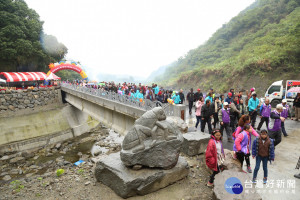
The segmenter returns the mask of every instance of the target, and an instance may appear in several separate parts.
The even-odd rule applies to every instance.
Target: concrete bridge
[[[155,102],[145,99],[142,101],[134,99],[127,95],[121,95],[113,92],[105,91],[98,89],[90,88],[64,83],[63,82],[61,86],[62,96],[63,100],[69,103],[80,110],[88,114],[92,117],[106,125],[107,127],[112,128],[116,131],[122,134],[126,134],[128,130],[132,127],[136,119],[138,118],[147,111],[155,107],[160,106],[163,108],[167,116],[176,116],[180,117],[185,121],[185,105],[180,105],[162,104],[159,102]]]

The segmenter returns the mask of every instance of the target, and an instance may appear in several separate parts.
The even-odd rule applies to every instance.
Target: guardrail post
[[[174,107],[174,116],[179,117],[183,120],[185,121],[186,119],[186,105],[182,104],[176,104],[178,105],[173,105]]]

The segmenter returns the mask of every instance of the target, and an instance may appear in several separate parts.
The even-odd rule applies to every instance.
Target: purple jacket
[[[245,154],[246,154],[250,153],[251,145],[251,134],[249,132],[245,131],[243,131],[243,132],[239,134],[234,143],[233,150],[237,152],[240,151],[241,151]],[[248,147],[248,143],[249,141],[249,145]]]
[[[230,121],[230,110],[229,109],[225,110],[226,109],[222,108],[222,119],[224,123],[229,123]]]
[[[285,104],[287,105],[283,106],[283,111],[281,113],[281,117],[287,118],[288,116],[289,109],[289,105]]]
[[[277,112],[277,110],[275,110],[271,112],[269,123],[268,130],[271,131],[277,131],[281,130],[281,124],[280,113]]]
[[[262,106],[261,104],[260,112],[262,117],[270,117],[271,109],[271,105],[269,104],[270,105],[266,105],[265,102]]]

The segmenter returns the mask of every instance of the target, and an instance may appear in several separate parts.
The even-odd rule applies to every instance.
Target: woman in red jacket
[[[225,156],[223,147],[222,142],[222,138],[221,134],[219,130],[214,130],[212,133],[211,139],[209,141],[206,152],[205,157],[206,155],[206,164],[212,171],[213,169],[213,173],[210,177],[210,180],[208,181],[207,186],[212,187],[213,185],[215,175],[219,173],[221,169],[220,165],[221,166],[223,164]]]

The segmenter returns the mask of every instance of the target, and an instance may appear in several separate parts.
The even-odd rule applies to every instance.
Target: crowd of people
[[[267,183],[268,172],[267,163],[275,160],[275,148],[281,141],[281,134],[283,134],[286,138],[288,135],[285,129],[284,121],[288,118],[290,112],[290,108],[285,98],[282,103],[277,105],[275,110],[272,111],[269,99],[266,99],[262,104],[259,101],[253,87],[245,100],[246,104],[244,105],[244,100],[241,95],[241,90],[238,95],[232,95],[233,91],[228,92],[228,96],[225,100],[216,96],[211,103],[211,99],[207,98],[204,100],[200,97],[196,104],[196,114],[197,118],[196,129],[200,121],[202,123],[201,128],[202,133],[207,122],[211,138],[207,147],[206,154],[206,164],[213,172],[206,186],[213,186],[214,176],[224,169],[222,167],[225,156],[222,143],[223,132],[225,128],[228,142],[233,142],[233,157],[239,160],[243,169],[243,161],[245,160],[247,167],[247,173],[253,173],[250,164],[251,149],[252,151],[252,157],[257,159],[253,175],[253,183],[257,183],[257,174],[262,163],[264,172],[263,183]],[[293,103],[293,107],[296,113],[295,121],[300,121],[297,109],[300,109],[300,93],[298,93]],[[257,115],[260,115],[260,121],[257,128],[255,128],[256,119]],[[220,129],[216,129],[215,124],[217,119],[220,123]],[[213,125],[215,129],[212,131],[210,119],[214,119]],[[266,123],[266,129],[261,130],[263,123]],[[294,176],[300,179],[300,173]],[[252,145],[252,134],[255,138]],[[299,169],[299,157],[298,166]],[[211,98],[212,94],[209,95]]]

